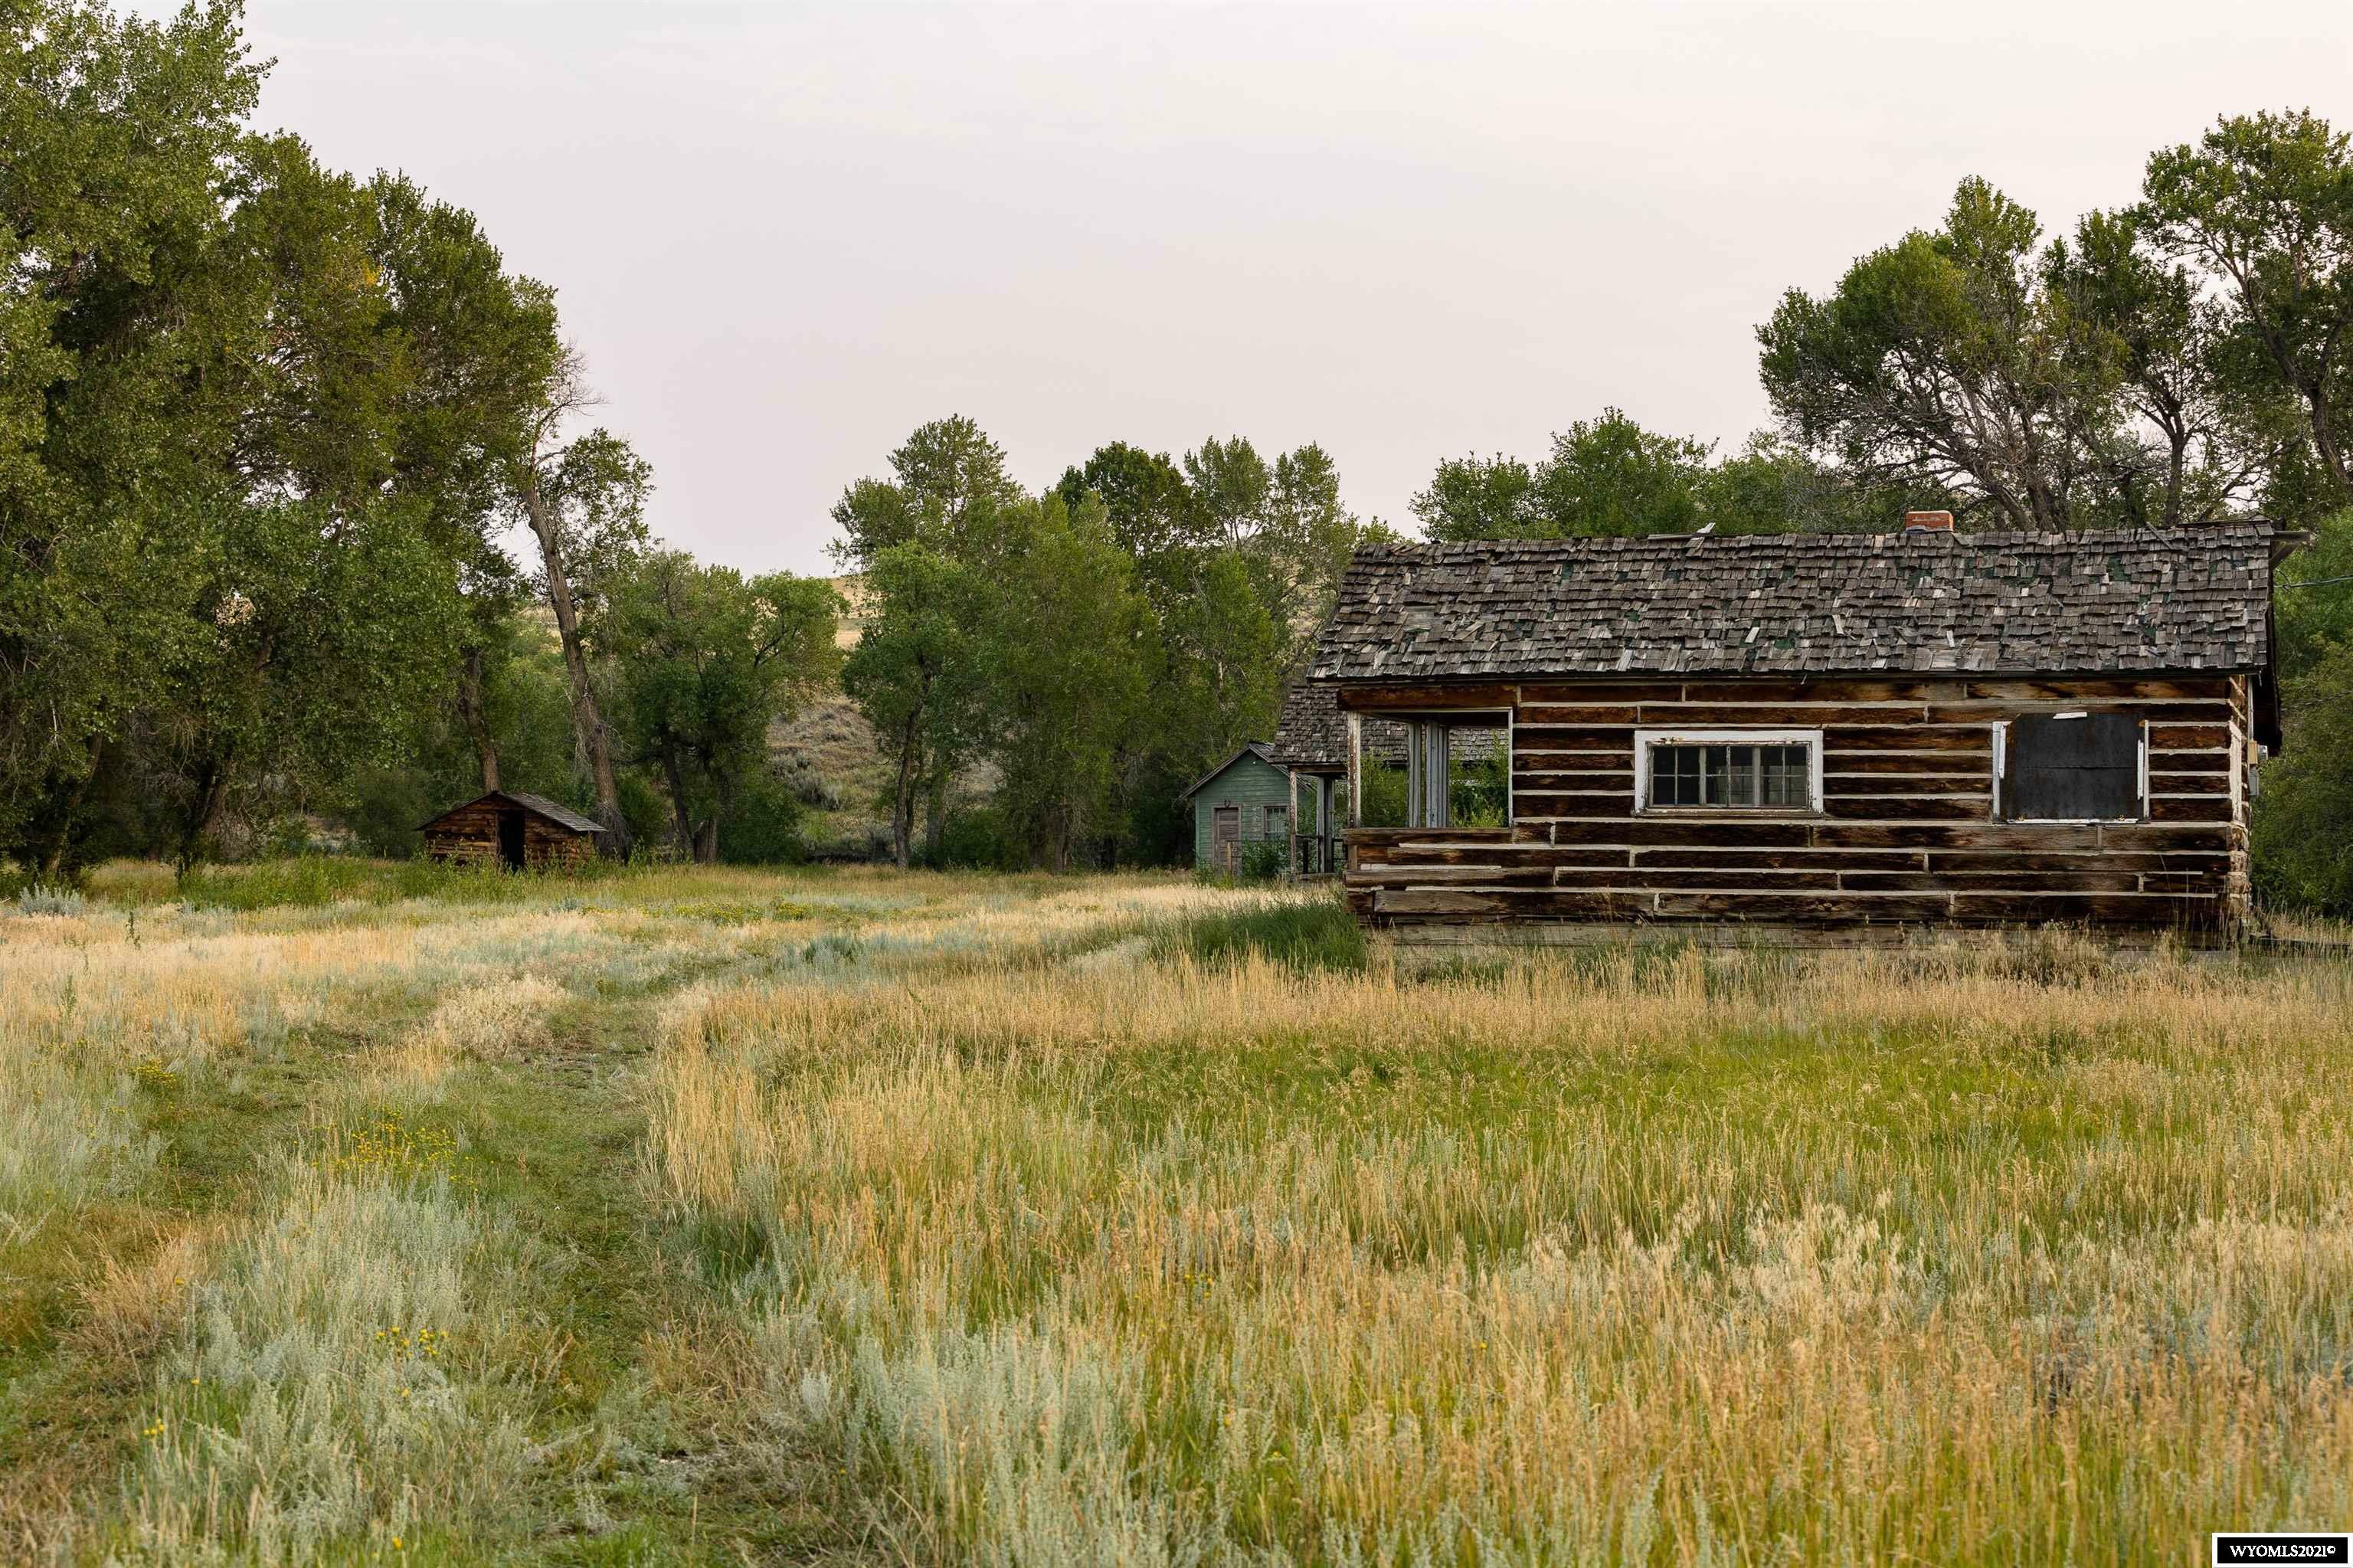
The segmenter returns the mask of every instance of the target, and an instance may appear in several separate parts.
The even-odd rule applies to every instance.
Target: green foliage
[[[1510,782],[1508,754],[1500,746],[1490,756],[1477,762],[1455,762],[1449,770],[1450,816],[1455,825],[1466,827],[1506,826],[1509,817]]]
[[[969,567],[921,542],[910,540],[885,546],[869,561],[862,587],[865,625],[841,672],[841,685],[871,726],[882,751],[893,763],[895,777],[892,800],[894,856],[902,865],[911,862],[915,806],[928,778],[946,778],[976,743],[988,673],[984,652],[988,632],[981,577]]]
[[[721,821],[718,841],[719,859],[729,864],[797,864],[807,860],[807,852],[800,832],[801,806],[789,785],[775,771],[763,768],[753,773],[738,789]]]
[[[1000,810],[990,806],[961,807],[947,817],[936,847],[927,847],[918,863],[938,870],[966,868],[1011,872],[1025,869],[1029,859],[1025,847]]]
[[[1362,927],[1337,900],[1322,899],[1311,901],[1286,901],[1204,916],[1160,930],[1152,940],[1155,957],[1185,955],[1202,964],[1232,964],[1257,958],[1300,970],[1360,971],[1366,966],[1367,946]]]
[[[2258,890],[2269,904],[2353,919],[2353,642],[2330,643],[2308,670],[2289,681],[2284,693],[2286,748],[2263,765],[2252,827]]]
[[[2117,427],[2116,365],[2067,331],[2062,299],[2051,292],[2037,217],[1983,181],[1963,179],[1940,229],[1915,232],[1857,260],[1831,293],[1819,299],[1792,289],[1759,334],[1763,381],[1786,434],[1803,450],[1828,451],[1872,482],[1945,487],[2017,528],[2084,525],[2113,502],[2098,455]]]
[[[471,219],[390,175],[363,184],[322,168],[298,139],[245,130],[261,72],[247,59],[235,6],[187,10],[167,25],[117,19],[98,6],[44,3],[17,7],[0,99],[10,149],[0,174],[13,249],[0,291],[0,525],[14,546],[0,561],[0,848],[55,870],[126,839],[191,864],[233,826],[266,821],[400,756],[442,696],[464,626],[484,620],[515,574],[501,548],[495,472],[518,437],[524,394],[561,351],[546,290],[510,277]]]
[[[655,768],[669,789],[679,849],[706,862],[720,858],[721,824],[740,813],[745,783],[762,768],[770,722],[791,714],[829,683],[840,662],[834,637],[839,599],[828,583],[779,573],[747,580],[731,567],[698,566],[681,551],[655,551],[616,573],[604,644],[617,666],[616,714],[631,751]],[[765,804],[771,842],[776,803]]]
[[[1145,619],[1130,560],[1113,540],[1102,505],[1092,497],[1074,513],[1053,493],[1005,514],[986,653],[993,684],[988,717],[990,750],[1002,774],[997,800],[1030,846],[1033,860],[1057,871],[1069,869],[1082,837],[1100,827],[1099,813],[1113,784],[1118,747],[1134,724],[1145,694],[1137,648]]]
[[[1364,760],[1360,783],[1361,801],[1360,824],[1368,827],[1401,827],[1406,825],[1409,776],[1406,766],[1367,757]],[[1339,809],[1345,821],[1345,804],[1344,800]]]
[[[1265,884],[1279,880],[1287,871],[1288,842],[1262,840],[1242,845],[1238,869],[1240,881],[1249,884]]]
[[[1620,536],[1650,533],[1690,531],[1699,522],[1697,492],[1708,450],[1702,442],[1650,432],[1613,407],[1595,419],[1577,421],[1554,436],[1550,455],[1532,467],[1505,457],[1442,465],[1431,488],[1415,498],[1415,509],[1431,538]],[[1459,516],[1446,510],[1449,503],[1467,507]]]
[[[997,511],[1024,499],[1020,486],[1005,472],[1005,453],[968,417],[955,415],[920,426],[890,457],[892,479],[866,478],[850,486],[830,514],[841,535],[834,546],[837,556],[853,569],[867,570],[882,553],[897,546],[922,545],[951,559],[971,560],[980,553]]]
[[[2353,500],[2353,142],[2306,110],[2221,118],[2199,142],[2157,152],[2147,163],[2138,218],[2170,256],[2193,260],[2226,301],[2223,349],[2213,364],[2224,394],[2257,408],[2277,399],[2292,408],[2305,424],[2299,443],[2316,456],[2318,483],[2274,496],[2284,514],[2300,517]]]
[[[2275,570],[2274,608],[2280,674],[2289,680],[2308,673],[2332,646],[2353,646],[2353,508],[2321,518],[2314,526],[2312,542],[2289,555]]]
[[[1430,538],[1441,541],[1630,535],[1692,531],[1701,524],[1710,474],[1707,444],[1649,431],[1612,407],[1592,420],[1578,420],[1554,436],[1549,455],[1534,465],[1505,456],[1441,461],[1430,486],[1414,496],[1411,505]]]

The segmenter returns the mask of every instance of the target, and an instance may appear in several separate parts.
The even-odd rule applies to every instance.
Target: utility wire
[[[2279,584],[2279,587],[2291,588],[2329,585],[2353,582],[2353,575]]]

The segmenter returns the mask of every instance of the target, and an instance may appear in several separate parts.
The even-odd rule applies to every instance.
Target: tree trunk
[[[693,857],[698,864],[715,864],[718,860],[718,841],[719,821],[718,812],[714,810],[699,827],[694,838]]]
[[[944,758],[934,768],[928,783],[925,809],[925,847],[928,859],[935,868],[944,845],[948,783],[948,768]]]
[[[596,792],[597,815],[605,830],[603,848],[610,857],[626,859],[630,851],[628,825],[619,802],[609,734],[598,710],[581,640],[578,621],[554,518],[543,503],[534,472],[527,476],[522,493],[531,524],[541,546],[549,598],[557,623],[570,685],[572,716],[575,738],[586,754]]]
[[[483,709],[481,691],[481,649],[470,646],[462,651],[459,677],[457,705],[460,719],[477,752],[482,790],[486,793],[501,789],[499,755],[496,740],[489,726]]]
[[[900,738],[899,759],[896,778],[892,830],[895,863],[902,871],[910,866],[913,828],[913,788],[917,748],[918,715],[910,714]]]
[[[100,736],[90,737],[88,764],[65,789],[62,799],[49,799],[47,810],[36,810],[36,823],[26,839],[26,861],[36,867],[37,881],[55,887],[79,877],[79,811],[89,788],[106,762],[107,745]]]
[[[201,788],[181,821],[175,850],[175,875],[184,880],[200,859],[205,835],[225,805],[228,768],[226,758],[208,758],[203,768]]]
[[[691,821],[688,793],[681,763],[675,750],[666,748],[661,755],[660,761],[672,802],[676,843],[681,855],[693,856],[696,850],[696,832]]]
[[[2307,397],[2316,448],[2326,468],[2334,480],[2341,494],[2353,495],[2353,472],[2349,472],[2342,451],[2337,443],[2332,425],[2333,414],[2326,387],[2316,385]]]

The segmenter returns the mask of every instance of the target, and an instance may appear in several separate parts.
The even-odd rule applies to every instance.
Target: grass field
[[[1162,880],[670,871],[564,882],[304,864],[214,874],[181,890],[152,868],[110,867],[91,893],[0,904],[0,1558],[74,1562],[1194,1563],[2190,1563],[2211,1528],[2353,1527],[2353,964],[2316,957],[2115,960],[2063,936],[1818,956],[1636,949],[1409,962],[1366,947],[1328,903]]]

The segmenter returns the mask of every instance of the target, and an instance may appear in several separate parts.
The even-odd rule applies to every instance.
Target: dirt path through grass
[[[286,1035],[275,1047],[170,1064],[141,1056],[126,1107],[156,1148],[153,1172],[133,1190],[46,1214],[50,1236],[0,1276],[14,1318],[0,1398],[0,1524],[13,1552],[174,1560],[198,1541],[231,1546],[231,1560],[319,1552],[394,1562],[712,1563],[873,1561],[872,1509],[842,1489],[838,1467],[746,1441],[767,1393],[727,1297],[727,1258],[704,1256],[646,1201],[641,1077],[662,1001],[688,984],[765,973],[776,960],[767,944],[733,939],[715,953],[692,945],[623,978],[590,965],[507,1060],[447,1062],[423,1090],[385,1065],[467,991],[463,983],[385,987]],[[311,1301],[268,1296],[273,1247],[313,1224],[325,1183],[407,1192],[477,1237],[450,1257],[467,1298],[495,1303],[470,1335],[404,1321],[378,1324],[367,1352],[427,1346],[410,1360],[439,1381],[395,1392],[411,1406],[446,1393],[445,1421],[391,1436],[349,1431],[372,1368],[356,1365],[309,1388],[338,1408],[318,1433],[322,1474],[361,1454],[417,1474],[370,1476],[373,1490],[473,1499],[473,1518],[375,1526],[310,1535],[243,1529],[236,1507],[169,1496],[208,1467],[206,1443],[245,1444],[287,1413],[268,1372],[208,1380],[197,1363],[229,1354],[190,1323],[192,1297],[220,1296],[219,1314],[252,1316],[251,1359],[280,1361]],[[431,1471],[449,1461],[432,1443],[463,1428],[499,1432],[519,1460],[493,1494]],[[397,1275],[425,1267],[414,1255],[375,1255],[345,1235],[350,1271]],[[314,1485],[287,1484],[270,1503],[291,1520],[324,1507]],[[350,1284],[321,1276],[308,1288],[335,1293]]]

